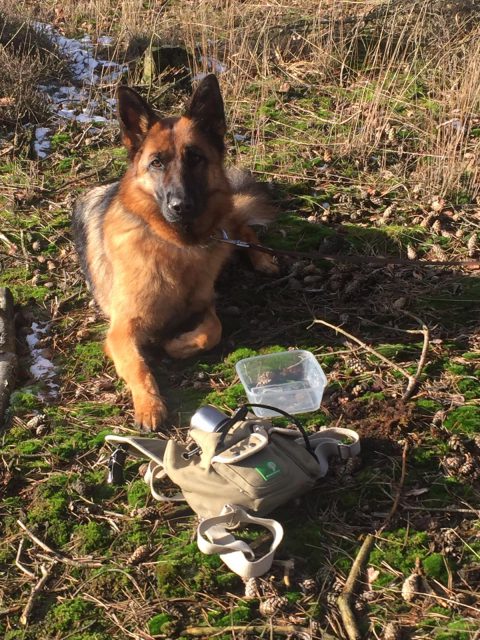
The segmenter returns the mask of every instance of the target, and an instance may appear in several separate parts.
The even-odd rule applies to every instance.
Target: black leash
[[[335,263],[346,264],[371,264],[380,266],[392,264],[392,265],[413,266],[426,266],[443,267],[458,266],[472,270],[476,270],[480,269],[480,260],[473,259],[458,261],[440,261],[420,260],[389,256],[367,256],[338,254],[329,254],[318,250],[305,252],[275,249],[256,243],[252,243],[241,240],[236,240],[228,238],[226,232],[222,230],[222,237],[214,236],[211,237],[219,242],[229,244],[241,249],[250,249],[275,256],[283,256],[300,259],[320,260],[324,260]]]

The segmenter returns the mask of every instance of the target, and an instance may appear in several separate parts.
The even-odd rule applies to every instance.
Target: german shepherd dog
[[[123,142],[128,150],[129,164],[125,174],[118,182],[90,190],[76,204],[73,216],[73,234],[82,269],[97,303],[110,322],[104,349],[114,362],[118,375],[125,380],[132,394],[137,426],[156,431],[166,417],[166,406],[145,356],[149,345],[159,345],[171,358],[186,358],[215,346],[221,338],[221,324],[215,310],[214,285],[220,271],[232,252],[232,246],[214,239],[224,232],[231,238],[255,242],[256,236],[250,224],[265,224],[275,218],[275,211],[262,188],[243,172],[227,173],[223,167],[226,125],[223,102],[216,76],[208,75],[199,84],[185,113],[179,117],[161,118],[139,94],[124,85],[118,88],[118,112]],[[249,250],[249,256],[255,269],[271,274],[277,273],[278,267],[270,256]]]

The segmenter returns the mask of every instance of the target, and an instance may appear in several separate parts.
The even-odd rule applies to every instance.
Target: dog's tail
[[[227,174],[233,193],[233,199],[234,205],[233,216],[236,223],[251,225],[261,225],[266,226],[274,220],[278,212],[272,201],[269,191],[269,187],[265,184],[256,182],[249,172],[235,168],[230,168]]]

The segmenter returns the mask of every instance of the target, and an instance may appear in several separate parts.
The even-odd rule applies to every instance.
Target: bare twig
[[[21,605],[14,605],[5,609],[1,609],[0,612],[0,617],[4,616],[9,615],[12,613],[14,613],[20,609],[21,609]]]
[[[42,564],[40,568],[42,574],[40,578],[33,588],[26,604],[20,617],[20,623],[24,626],[27,624],[36,599],[42,590],[50,575],[56,563],[56,561],[47,568]]]
[[[410,380],[412,377],[409,372],[402,367],[380,353],[355,336],[354,336],[340,327],[319,319],[314,319],[312,324],[320,324],[328,327],[336,332],[341,334],[357,343],[366,350],[378,358],[386,364],[400,372],[405,377]]]
[[[23,550],[24,538],[21,538],[16,557],[15,564],[20,570],[31,578],[35,578],[36,577],[35,573],[26,568],[25,566],[21,564],[20,560],[22,551]]]
[[[428,327],[420,318],[409,312],[404,310],[403,313],[416,320],[421,325],[422,329],[416,331],[423,334],[423,343],[422,350],[415,375],[410,377],[407,387],[402,398],[405,402],[410,399],[418,386],[420,376],[426,363],[430,339],[430,332]]]
[[[307,629],[298,625],[268,625],[247,625],[246,626],[234,625],[225,628],[211,627],[196,627],[192,626],[184,629],[180,632],[180,635],[199,636],[206,636],[210,638],[229,633],[240,633],[244,632],[261,634],[272,633],[288,636],[296,633],[309,631]]]
[[[56,561],[72,566],[79,567],[89,567],[93,568],[102,566],[103,562],[99,561],[81,558],[70,558],[52,549],[30,531],[23,522],[17,519],[17,524],[23,529],[30,539],[42,549],[53,556]]]
[[[111,165],[113,161],[112,160],[108,160],[105,165],[92,171],[80,175],[63,183],[60,186],[50,190],[49,189],[50,193],[58,193],[71,186],[77,183],[87,179],[91,177],[97,177]]]
[[[474,514],[478,517],[480,517],[480,510],[469,509],[465,508],[445,507],[440,507],[430,506],[432,507],[416,506],[410,505],[406,503],[402,503],[401,506],[406,511],[418,511],[430,513],[449,513],[470,514],[470,515]]]
[[[356,620],[351,607],[351,601],[358,581],[367,564],[375,538],[373,534],[366,535],[366,537],[356,557],[349,574],[344,588],[337,601],[338,606],[347,635],[350,640],[360,640],[361,636]]]
[[[422,330],[408,330],[409,333],[422,333],[424,337],[422,352],[417,367],[415,375],[411,375],[408,371],[373,348],[355,336],[338,326],[319,319],[314,319],[312,324],[321,324],[328,327],[354,341],[367,351],[378,358],[383,362],[401,373],[408,381],[407,387],[402,397],[403,401],[411,398],[417,387],[419,379],[425,365],[428,351],[430,335],[428,327],[418,318],[408,312],[404,312],[408,315],[415,318],[422,326]]]
[[[400,500],[404,485],[406,474],[406,464],[409,445],[408,441],[406,439],[405,441],[402,454],[402,464],[401,475],[399,483],[393,504],[386,518],[384,523],[380,529],[379,528],[378,534],[381,534],[385,528],[389,525],[399,506]]]

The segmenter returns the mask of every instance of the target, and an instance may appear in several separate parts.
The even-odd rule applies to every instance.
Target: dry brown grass
[[[358,2],[322,0],[317,3],[307,0],[265,2],[224,0],[134,1],[93,0],[83,3],[67,0],[60,6],[52,1],[27,3],[23,9],[39,19],[52,21],[68,34],[88,32],[94,37],[105,33],[115,36],[114,56],[130,60],[130,84],[141,84],[141,65],[135,65],[149,44],[180,44],[193,53],[193,74],[212,70],[211,59],[219,61],[227,69],[221,76],[232,128],[248,117],[256,153],[251,156],[257,161],[265,151],[265,121],[258,109],[287,83],[294,93],[331,96],[331,114],[322,120],[326,126],[325,138],[317,141],[337,157],[355,158],[358,164],[373,156],[379,169],[387,169],[409,188],[436,195],[465,194],[475,199],[480,191],[479,173],[480,138],[472,135],[472,128],[479,127],[480,88],[480,12],[474,0],[455,0],[446,4],[437,0],[365,1]],[[292,138],[296,138],[294,117],[302,117],[291,100]],[[160,96],[165,88],[150,87],[150,94]],[[305,131],[300,142],[315,144]],[[313,110],[305,116],[319,122],[319,115]],[[282,105],[288,116],[290,105]]]
[[[30,122],[40,122],[49,116],[48,104],[45,96],[38,88],[39,84],[53,78],[65,77],[67,73],[67,65],[47,38],[38,33],[4,0],[0,0],[0,95],[2,99],[0,106],[0,126],[14,128]]]

